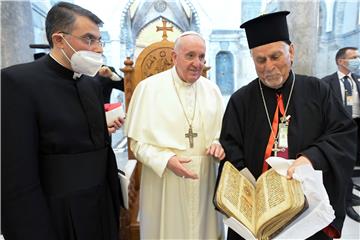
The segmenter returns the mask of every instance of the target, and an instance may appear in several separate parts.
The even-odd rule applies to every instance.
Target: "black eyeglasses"
[[[85,42],[88,44],[89,48],[95,45],[96,44],[100,45],[99,46],[103,47],[105,46],[105,42],[103,40],[87,37],[81,37],[70,34],[72,33],[64,32],[60,32],[67,35],[69,35]]]

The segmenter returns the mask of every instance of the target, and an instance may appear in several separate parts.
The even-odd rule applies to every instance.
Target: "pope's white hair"
[[[177,51],[179,47],[181,40],[183,37],[188,36],[190,35],[199,37],[204,43],[205,45],[205,41],[204,39],[198,32],[192,31],[186,31],[184,32],[175,39],[174,50]]]

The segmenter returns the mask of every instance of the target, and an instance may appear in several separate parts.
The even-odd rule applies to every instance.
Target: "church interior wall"
[[[349,3],[344,6],[344,11],[343,18],[342,22],[344,23],[342,28],[340,32],[344,34],[350,32],[355,29],[358,24],[359,7],[359,3],[355,2],[357,1],[352,1],[354,2]]]
[[[32,26],[33,24],[32,18],[31,1],[1,1],[1,66],[2,68],[10,66],[16,64],[20,63],[29,62],[33,60],[33,55],[35,52],[34,50],[29,48],[29,44],[34,42],[34,34]]]
[[[317,52],[318,30],[318,25],[319,1],[300,1],[295,3],[292,1],[281,1],[279,4],[279,10],[288,10],[292,13],[287,16],[288,22],[288,26],[290,34],[290,38],[294,45],[295,55],[293,67],[294,71],[300,74],[309,75],[313,75],[316,67],[316,61],[315,56]]]
[[[321,77],[336,70],[334,59],[335,52],[341,47],[348,46],[360,47],[360,23],[359,16],[360,0],[336,1],[321,0],[308,2],[298,1],[267,1],[266,11],[287,9],[293,13],[289,17],[289,27],[295,47],[296,58],[294,67],[297,72]],[[180,3],[184,4],[192,3],[184,13],[177,12],[157,12],[158,16],[165,16],[183,31],[198,27],[207,42],[207,65],[212,67],[209,73],[209,78],[216,83],[215,60],[216,53],[225,49],[218,44],[214,44],[211,34],[215,27],[222,25],[217,22],[226,14],[228,23],[232,24],[227,33],[222,33],[221,41],[229,43],[227,49],[234,57],[234,86],[235,90],[246,84],[256,76],[243,31],[238,28],[244,17],[252,18],[251,14],[256,15],[264,9],[264,0],[236,2],[231,11],[237,8],[238,18],[223,11],[226,7],[218,8],[221,13],[214,14],[214,10],[208,10],[202,1],[195,1],[185,0],[179,1],[171,0],[168,5]],[[27,62],[33,60],[33,54],[36,50],[28,48],[29,43],[39,43],[44,35],[39,37],[41,30],[41,14],[33,19],[33,9],[31,5],[33,1],[1,1],[1,22],[2,26],[1,41],[1,66],[4,67],[18,63]],[[118,11],[122,21],[118,23],[121,32],[117,40],[111,37],[112,42],[107,47],[105,51],[109,62],[118,70],[123,66],[124,59],[128,56],[134,58],[136,35],[133,36],[135,24],[141,31],[152,20],[150,11],[143,11],[139,18],[143,20],[136,25],[130,15],[130,9],[135,0],[122,0],[119,4],[124,11]],[[183,22],[187,22],[186,29],[182,29],[177,19],[182,19]],[[232,30],[240,32],[240,37],[234,38]],[[197,11],[187,16],[192,10]],[[46,1],[52,4],[57,1]],[[80,0],[71,2],[78,4]],[[89,9],[95,12],[97,9]]]
[[[320,6],[319,23],[319,35],[318,50],[316,54],[316,60],[317,66],[315,70],[314,75],[320,78],[336,71],[337,69],[335,61],[335,55],[338,50],[343,47],[348,46],[360,47],[360,27],[359,23],[360,1],[354,1],[346,2],[336,1],[331,3],[322,1]],[[328,7],[330,3],[332,6]]]

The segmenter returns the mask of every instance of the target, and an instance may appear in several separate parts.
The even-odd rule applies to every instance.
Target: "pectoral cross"
[[[274,147],[272,150],[274,152],[274,156],[277,157],[277,153],[279,152],[283,152],[286,150],[283,148],[279,148],[278,146],[278,142],[279,141],[275,140]]]
[[[194,145],[193,141],[193,138],[198,136],[198,134],[197,133],[193,133],[192,127],[190,124],[189,128],[188,133],[185,134],[185,137],[188,138],[189,138],[190,149],[191,147],[192,149]]]

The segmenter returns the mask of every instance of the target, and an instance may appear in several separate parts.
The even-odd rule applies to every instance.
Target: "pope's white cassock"
[[[130,139],[130,147],[138,161],[143,163],[141,179],[140,196],[140,235],[142,239],[220,239],[223,233],[221,222],[214,208],[212,201],[216,177],[216,160],[206,155],[206,149],[213,143],[218,141],[223,113],[223,101],[218,87],[209,80],[202,77],[192,84],[182,82],[173,68],[144,80],[139,83],[134,92],[129,107],[125,127],[125,133]],[[199,179],[195,180],[181,178],[166,168],[168,160],[175,155],[182,157],[192,158],[192,162],[185,164],[186,168],[198,174]],[[198,134],[193,139],[193,148],[190,148],[189,138],[184,137],[189,130],[189,122],[192,126],[193,132]]]

